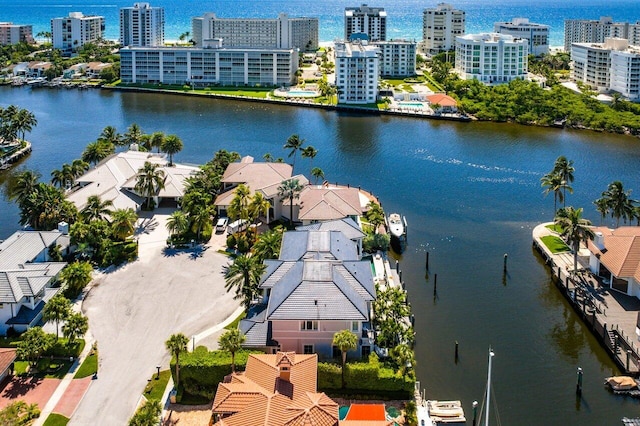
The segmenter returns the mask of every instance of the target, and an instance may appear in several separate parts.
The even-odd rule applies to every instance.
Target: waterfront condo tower
[[[416,75],[416,42],[401,39],[395,40],[372,42],[371,44],[379,49],[379,55],[380,59],[379,64],[381,76],[395,77],[407,77]]]
[[[345,18],[344,22],[345,28],[345,40],[350,41],[352,35],[361,33],[367,35],[370,41],[382,41],[386,40],[386,33],[387,23],[386,25],[387,14],[383,7],[370,7],[365,4],[359,7],[349,7],[345,8]]]
[[[120,9],[120,43],[123,47],[128,46],[162,46],[164,43],[164,9],[160,7],[151,7],[149,3],[136,3],[131,7],[125,7]]]
[[[318,39],[319,23],[318,18],[299,17],[290,19],[287,14],[282,13],[275,19],[218,18],[214,13],[205,13],[204,16],[192,18],[192,37],[196,46],[201,47],[205,45],[208,40],[221,39],[223,47],[267,49],[298,49],[302,51],[315,51],[318,47]]]
[[[336,42],[335,47],[336,75],[336,84],[338,91],[338,98],[340,103],[351,104],[364,104],[376,102],[379,71],[379,49],[373,45],[369,45],[366,41],[355,40],[352,42]]]
[[[83,45],[101,39],[105,28],[104,17],[95,15],[85,16],[80,12],[71,12],[68,17],[54,18],[51,21],[51,30],[53,41],[53,48],[61,50],[63,54],[68,55],[78,51]]]
[[[526,79],[528,62],[528,40],[516,38],[510,35],[494,33],[482,33],[480,34],[469,34],[457,37],[456,42],[455,70],[464,80],[476,79],[485,84],[500,84],[507,83],[515,79]]]
[[[626,22],[614,23],[611,17],[602,16],[599,20],[587,20],[573,19],[565,20],[564,45],[565,52],[570,52],[572,43],[604,43],[605,38],[628,38],[629,30],[629,23]],[[637,26],[637,24],[632,24],[632,28]]]
[[[11,22],[0,22],[0,44],[1,46],[17,44],[21,42],[32,43],[34,42],[32,31],[32,25],[16,25]]]
[[[465,11],[455,9],[449,4],[441,3],[435,8],[428,8],[423,11],[423,51],[429,55],[434,55],[442,52],[449,51],[455,48],[456,37],[465,34]]]
[[[528,18],[515,18],[510,22],[498,22],[494,24],[494,32],[498,33],[511,35],[516,38],[521,38],[529,40],[529,53],[536,56],[540,56],[548,53],[549,49],[549,44],[548,40],[549,36],[549,26],[536,23],[530,23]]]

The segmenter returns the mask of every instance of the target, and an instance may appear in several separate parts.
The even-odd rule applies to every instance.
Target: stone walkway
[[[63,396],[56,405],[52,412],[63,415],[68,418],[71,418],[75,410],[87,391],[92,381],[92,376],[84,378],[71,380]]]
[[[61,382],[59,379],[41,379],[30,377],[13,377],[5,387],[0,394],[0,409],[4,408],[10,404],[18,400],[24,401],[28,404],[36,403],[41,411],[43,409]]]

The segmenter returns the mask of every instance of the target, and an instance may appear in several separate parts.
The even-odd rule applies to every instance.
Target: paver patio
[[[17,376],[10,380],[0,393],[0,409],[4,408],[10,404],[18,400],[22,400],[28,404],[36,403],[41,410],[43,408],[61,381],[58,379],[43,379],[31,377]]]

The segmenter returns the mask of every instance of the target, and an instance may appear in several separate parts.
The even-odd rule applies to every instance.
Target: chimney
[[[603,233],[599,231],[598,230],[595,234],[593,242],[596,247],[601,251],[605,251],[604,238]]]
[[[69,225],[68,223],[63,221],[58,223],[57,230],[63,234],[64,235],[68,235],[69,231]]]
[[[288,358],[284,356],[279,364],[279,378],[282,380],[289,382],[290,380],[290,373],[291,365]]]

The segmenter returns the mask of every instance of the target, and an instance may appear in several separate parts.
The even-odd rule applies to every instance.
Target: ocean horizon
[[[466,11],[466,33],[492,32],[494,22],[509,21],[517,17],[529,18],[530,22],[550,25],[550,46],[563,46],[565,19],[597,19],[601,16],[610,16],[617,22],[635,22],[640,19],[640,9],[636,0],[589,1],[571,0],[560,2],[553,0],[540,0],[534,3],[527,0],[462,0],[449,2],[453,7]],[[320,18],[320,42],[329,42],[343,37],[343,15],[345,6],[359,6],[362,1],[326,0],[313,2],[298,0],[270,0],[258,2],[251,0],[216,0],[204,2],[193,0],[157,0],[148,2],[153,6],[163,7],[165,11],[165,40],[177,40],[181,34],[191,31],[191,18],[213,11],[221,18],[275,18],[280,13],[286,13],[293,17],[304,16]],[[81,12],[86,15],[100,15],[105,17],[105,38],[115,40],[119,39],[119,8],[133,5],[134,1],[124,0],[92,0],[88,3],[77,0],[42,0],[28,1],[0,0],[0,22],[13,22],[17,24],[32,24],[34,35],[40,32],[49,31],[51,18],[67,16],[69,12]],[[422,40],[422,13],[425,8],[437,6],[438,1],[400,0],[381,0],[367,3],[371,6],[384,7],[387,12],[388,38],[403,38],[418,41]]]

